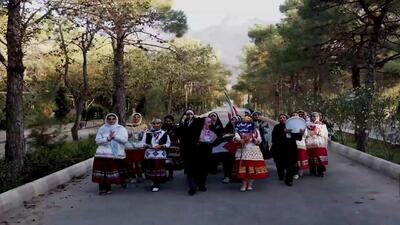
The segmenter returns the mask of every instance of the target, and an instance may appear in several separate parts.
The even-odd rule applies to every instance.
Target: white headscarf
[[[118,124],[118,119],[117,115],[113,113],[108,113],[105,118],[105,124],[101,126],[96,136],[96,142],[99,146],[96,151],[96,156],[98,157],[121,158],[125,158],[124,145],[128,139],[128,135],[126,129],[122,126]],[[116,119],[115,124],[111,125],[107,123],[107,118],[113,115]],[[109,142],[108,138],[111,132],[115,132],[115,138]]]
[[[138,126],[141,125],[143,117],[142,116],[140,113],[134,112],[131,117],[132,123],[134,126]],[[133,117],[136,115],[138,115],[140,118],[138,123],[134,123],[133,121]]]
[[[106,116],[104,122],[105,120],[105,124],[103,125],[107,126],[107,128],[111,129],[116,128],[121,125],[118,124],[119,121],[118,116],[114,113],[108,113]],[[116,119],[115,123],[112,125],[111,125],[107,123],[107,118],[110,116],[114,116]]]

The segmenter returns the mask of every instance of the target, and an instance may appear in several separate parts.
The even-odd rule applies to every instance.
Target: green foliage
[[[18,170],[15,165],[8,163],[3,160],[0,160],[0,193],[48,175],[55,172],[68,167],[92,157],[93,157],[97,146],[94,140],[94,136],[91,136],[87,139],[81,140],[77,142],[66,143],[51,149],[46,147],[39,148],[34,151],[30,152],[26,155],[25,163],[22,169]]]
[[[67,167],[80,162],[89,158],[93,156],[96,148],[96,145],[94,141],[94,137],[90,137],[87,139],[76,142],[66,143],[57,147],[52,149],[45,147],[37,149],[34,151],[27,154],[24,167],[25,173],[24,181],[27,182],[37,179]]]
[[[6,160],[1,159],[0,162],[0,193],[1,193],[16,187],[22,184],[22,182],[23,178],[22,178],[19,170],[16,165],[16,164],[9,162],[4,161]]]
[[[147,91],[145,96],[146,100],[145,109],[145,113],[147,118],[162,118],[166,113],[166,109],[164,96],[162,90],[159,88],[155,87]]]
[[[187,19],[185,13],[181,11],[172,10],[168,12],[163,17],[164,25],[163,30],[172,33],[176,34],[176,37],[181,37],[187,32],[188,28],[187,23]]]

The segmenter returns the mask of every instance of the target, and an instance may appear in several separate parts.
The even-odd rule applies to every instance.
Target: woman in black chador
[[[185,119],[179,124],[180,144],[181,154],[183,158],[184,162],[184,171],[187,176],[187,180],[189,188],[188,194],[193,196],[196,192],[198,187],[198,191],[206,191],[205,183],[205,179],[207,175],[208,170],[208,163],[211,152],[210,153],[211,146],[200,142],[200,137],[203,132],[204,122],[205,124],[205,118],[195,118],[192,110],[187,110],[185,113]]]
[[[297,161],[297,148],[296,139],[290,135],[290,130],[285,129],[285,124],[288,117],[284,114],[280,114],[278,119],[279,123],[274,128],[272,132],[272,145],[271,149],[276,166],[278,174],[279,180],[285,180],[285,184],[288,186],[293,186],[293,177],[295,173]]]

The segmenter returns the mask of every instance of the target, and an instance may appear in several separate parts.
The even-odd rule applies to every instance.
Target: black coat
[[[180,145],[181,155],[184,161],[185,173],[189,174],[193,173],[193,167],[196,162],[196,153],[197,147],[199,140],[200,135],[204,124],[205,118],[194,118],[190,126],[187,119],[180,123],[179,128]]]
[[[289,138],[287,137],[285,131],[284,133],[285,125],[286,124],[278,124],[273,128],[272,135],[272,143],[271,150],[273,154],[274,158],[281,156],[287,151],[297,151],[297,147],[296,140],[293,138]]]

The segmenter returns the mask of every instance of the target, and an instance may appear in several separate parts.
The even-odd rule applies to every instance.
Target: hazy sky
[[[182,10],[186,13],[190,29],[197,30],[214,25],[220,24],[223,19],[229,17],[231,21],[233,16],[238,23],[257,18],[264,21],[274,23],[278,22],[282,16],[279,10],[279,5],[283,4],[285,0],[175,0],[174,8],[177,9]]]

